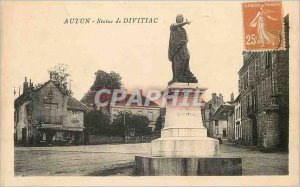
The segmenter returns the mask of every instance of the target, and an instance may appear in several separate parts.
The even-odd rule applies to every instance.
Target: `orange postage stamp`
[[[244,42],[244,47],[246,51],[254,51],[261,50],[259,51],[270,50],[277,50],[284,49],[285,45],[284,38],[282,12],[282,5],[281,1],[276,1],[274,2],[248,2],[242,4],[243,16],[243,22],[244,36],[243,34]]]

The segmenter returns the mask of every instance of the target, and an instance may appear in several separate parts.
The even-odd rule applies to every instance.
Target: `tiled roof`
[[[212,120],[226,120],[228,118],[228,114],[233,110],[234,110],[234,106],[228,105],[221,105],[213,115],[212,118]]]
[[[88,91],[83,97],[80,101],[86,105],[86,106],[90,106],[89,107],[94,105],[94,101],[95,95],[97,91]]]
[[[40,84],[40,85],[21,95],[16,99],[15,100],[15,107],[21,104],[25,101],[31,100],[30,93],[33,92],[37,92],[41,89],[48,84],[52,82],[60,91],[64,94],[59,88],[59,87],[50,80],[42,84]],[[79,110],[82,110],[85,111],[90,109],[82,103],[76,99],[70,96],[68,96],[67,107],[67,108]]]
[[[129,99],[130,99],[131,95],[132,94],[127,94],[126,98],[123,100],[121,101],[116,102],[116,106],[124,106],[124,100],[126,101],[125,102],[126,104]],[[160,106],[156,103],[152,101],[150,101],[149,106],[150,107],[158,107]],[[148,97],[146,97],[142,95],[141,94],[142,104],[143,105],[144,105],[147,98]],[[137,103],[133,103],[129,105],[132,107],[140,107]]]
[[[14,102],[15,108],[19,105],[20,105],[26,101],[27,101],[31,100],[31,96],[29,95],[33,92],[36,92],[40,90],[40,89],[52,81],[50,80],[46,82],[37,86],[37,87],[28,88],[29,90],[27,92],[23,93],[17,98],[16,98]]]
[[[81,102],[74,98],[70,96],[68,96],[67,107],[67,108],[72,109],[86,111],[91,109],[89,108]]]
[[[213,103],[213,99],[211,99],[207,102],[205,102],[205,107],[209,107],[210,106],[208,105]],[[216,100],[220,100],[223,102],[221,103],[225,103],[226,102],[222,101],[220,97],[216,96]]]

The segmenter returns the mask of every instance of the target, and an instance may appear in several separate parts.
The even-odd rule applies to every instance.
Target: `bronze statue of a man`
[[[187,46],[188,38],[186,31],[183,27],[184,25],[192,23],[187,20],[184,23],[184,19],[182,14],[176,16],[176,23],[171,25],[170,30],[170,38],[169,43],[168,58],[172,63],[173,79],[168,83],[171,84],[174,82],[195,83],[199,82],[198,81],[197,79],[190,70],[189,66],[189,62],[190,56]]]

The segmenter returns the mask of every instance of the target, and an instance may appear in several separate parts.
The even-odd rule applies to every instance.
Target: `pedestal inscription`
[[[161,138],[152,141],[152,156],[175,157],[206,157],[215,156],[218,154],[219,146],[218,141],[214,139],[207,137],[207,131],[204,127],[202,123],[201,112],[200,106],[172,106],[169,102],[166,107],[165,126],[161,132]],[[179,90],[185,89],[186,90],[190,90],[191,97],[189,97],[189,101],[194,101],[193,94],[197,88],[199,89],[197,84],[181,83],[174,83],[170,85],[169,84],[168,89]],[[178,100],[183,100],[184,94],[178,94]]]

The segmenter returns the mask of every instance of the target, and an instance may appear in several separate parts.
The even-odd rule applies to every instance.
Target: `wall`
[[[210,123],[210,134],[211,136],[209,137],[218,138],[227,138],[228,136],[228,127],[227,120],[212,120]],[[223,135],[223,129],[226,129],[226,136]],[[218,123],[218,125],[215,124]]]
[[[18,115],[15,123],[16,131],[17,141],[21,141],[22,139],[22,128],[24,128],[28,125],[28,121],[26,109],[25,107],[31,102],[29,101],[24,102],[20,107],[19,107],[17,111],[17,115]],[[28,132],[26,134],[28,139]]]
[[[242,137],[242,130],[241,115],[241,104],[240,100],[236,100],[238,101],[236,102],[234,110],[235,110],[234,116],[235,120],[234,118],[235,122],[234,124],[235,132],[235,140],[241,139]]]
[[[63,95],[55,85],[51,82],[50,82],[42,88],[37,92],[33,92],[32,94],[33,98],[33,122],[36,123],[40,121],[44,121],[54,123],[66,123],[66,119],[67,113],[66,115],[67,107],[67,96]],[[44,99],[46,102],[50,102],[49,97],[50,87],[51,89],[53,94],[53,98],[50,103],[57,103],[57,109],[54,109],[49,112],[49,109],[44,108],[49,105],[48,104],[44,105]],[[49,114],[51,114],[49,119]]]
[[[111,136],[89,135],[89,143],[87,144],[92,145],[107,144],[111,144],[124,143],[124,137],[117,136],[113,137]]]
[[[144,136],[140,136],[134,137],[126,136],[125,140],[124,141],[124,137],[119,136],[115,136],[97,135],[90,135],[88,136],[89,142],[88,144],[92,145],[103,144],[111,144],[130,143],[149,143],[153,140],[161,137],[160,132],[155,132],[150,135]]]
[[[62,125],[65,127],[79,127],[83,128],[84,126],[84,112],[79,110],[68,109],[67,112],[67,120],[65,124]]]
[[[223,99],[215,94],[217,93],[213,93],[212,95],[212,99],[206,103],[204,107],[201,111],[202,118],[203,122],[203,125],[206,127],[207,131],[207,136],[210,137],[215,137],[214,133],[215,131],[214,122],[215,121],[211,120],[211,115],[212,117],[214,113],[222,104],[226,103],[222,100]]]
[[[244,144],[253,146],[266,147],[275,147],[276,142],[279,143],[284,144],[284,137],[288,137],[284,133],[288,127],[288,105],[288,84],[287,68],[283,68],[283,63],[286,67],[289,62],[284,61],[285,58],[280,60],[280,55],[282,52],[269,53],[271,54],[263,53],[256,53],[248,65],[258,64],[259,69],[254,71],[254,77],[257,77],[253,81],[252,86],[247,86],[242,89],[241,96],[242,120],[241,120],[243,135],[242,137]],[[268,129],[271,124],[270,121],[276,121],[275,116],[270,114],[267,114],[266,111],[271,104],[271,100],[274,95],[279,96],[279,104],[281,108],[279,116],[281,116],[280,119],[285,119],[279,127],[284,127],[284,129],[277,128],[278,124],[275,124],[275,128],[278,132],[270,132]],[[281,141],[275,140],[281,136]],[[249,72],[249,68],[245,68],[244,70]],[[241,71],[241,75],[246,73]],[[266,67],[268,63],[270,67]],[[283,80],[286,80],[285,84]],[[273,134],[271,137],[270,133]]]
[[[151,143],[152,140],[157,139],[161,137],[160,133],[153,133],[153,134],[145,136],[130,137],[126,137],[125,142],[126,143]]]
[[[234,113],[231,113],[228,117],[228,121],[227,119],[228,125],[228,139],[232,141],[236,140],[235,139],[235,126]]]

